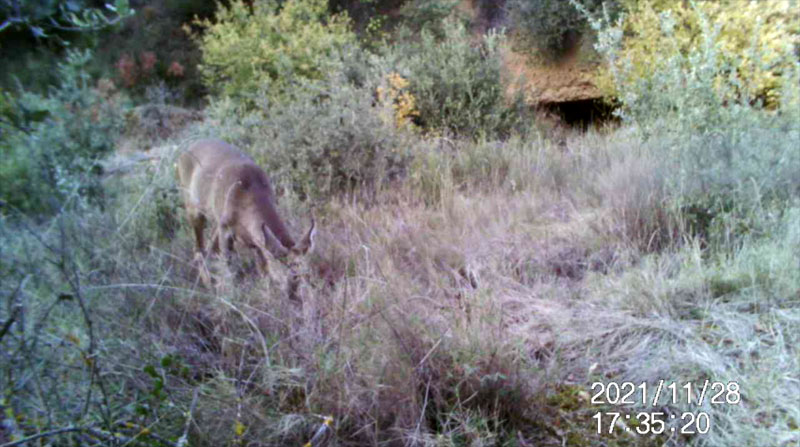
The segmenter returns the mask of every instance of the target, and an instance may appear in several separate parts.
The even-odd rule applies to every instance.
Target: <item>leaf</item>
[[[114,7],[118,13],[122,16],[133,15],[134,11],[130,7],[129,0],[116,0]]]
[[[39,38],[43,38],[48,36],[47,35],[41,27],[35,26],[31,26],[30,28],[35,37]]]
[[[241,423],[238,419],[235,423],[234,428],[235,435],[240,438],[244,433],[246,429],[245,425]]]
[[[153,396],[159,397],[160,393],[164,388],[164,381],[159,378],[154,381],[154,384],[152,392]]]
[[[163,368],[167,368],[172,364],[173,360],[173,359],[171,355],[165,355],[161,360],[161,365]]]
[[[47,118],[51,114],[49,110],[37,110],[26,113],[26,119],[30,122],[40,122]],[[65,300],[71,299],[74,297],[69,294],[61,294],[58,299]]]
[[[80,5],[76,2],[71,0],[67,0],[65,3],[66,8],[70,11],[74,12],[78,12],[80,9]]]
[[[67,16],[68,21],[78,27],[83,27],[87,26],[87,23],[81,19],[74,13],[69,13]]]

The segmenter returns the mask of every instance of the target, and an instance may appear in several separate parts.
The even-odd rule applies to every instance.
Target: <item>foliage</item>
[[[392,50],[395,63],[410,83],[409,90],[416,100],[416,107],[419,112],[419,120],[425,128],[441,132],[449,132],[470,137],[482,135],[507,135],[523,122],[521,97],[507,105],[501,75],[500,46],[504,38],[503,34],[493,31],[483,37],[478,46],[473,46],[465,26],[457,20],[449,19],[443,23],[444,38],[439,39],[427,28],[421,31],[419,42],[407,42],[396,45]]]
[[[626,13],[618,31],[624,35],[619,50],[610,62],[612,71],[625,70],[630,82],[641,80],[648,82],[673,61],[664,55],[686,56],[706,45],[716,46],[714,57],[719,58],[715,84],[716,90],[734,82],[739,84],[736,89],[730,89],[725,99],[731,101],[743,95],[743,100],[760,99],[771,107],[778,103],[782,83],[781,76],[797,62],[797,53],[800,49],[800,14],[792,1],[746,2],[727,0],[716,2],[698,2],[690,4],[677,0],[628,0],[622,2]],[[606,78],[600,83],[611,96],[620,93],[614,88],[621,80],[608,79],[616,74],[606,73]],[[691,60],[684,57],[682,69],[692,70]]]
[[[221,124],[218,133],[248,150],[278,182],[292,185],[301,196],[319,197],[352,190],[359,186],[365,191],[374,190],[384,180],[396,177],[404,171],[409,154],[402,133],[396,129],[396,120],[406,124],[397,113],[394,102],[379,103],[376,109],[374,96],[378,81],[369,79],[364,87],[352,85],[342,74],[334,74],[327,80],[304,85],[289,102],[274,105],[266,111],[248,111],[226,99],[212,104],[210,115]]]
[[[104,30],[98,38],[94,57],[89,70],[93,75],[112,78],[137,104],[150,101],[154,90],[171,105],[186,106],[197,106],[203,102],[206,92],[197,67],[200,61],[201,53],[190,36],[183,29],[184,24],[191,21],[195,15],[204,19],[213,15],[215,3],[196,0],[162,0],[143,3],[135,16],[125,21],[120,27]]]
[[[202,52],[202,63],[200,70],[208,88],[215,94],[232,96],[238,99],[252,100],[260,90],[266,91],[269,98],[280,101],[284,100],[293,83],[304,80],[319,80],[339,66],[339,51],[355,41],[355,35],[350,31],[348,18],[343,15],[328,16],[326,0],[289,0],[279,7],[276,2],[265,0],[255,0],[250,8],[248,1],[236,0],[227,7],[220,5],[215,20],[202,20],[195,22],[204,28],[204,33],[193,35]]]
[[[397,128],[402,128],[407,127],[411,125],[414,118],[419,116],[419,112],[416,107],[416,98],[408,91],[409,82],[397,73],[389,73],[385,78],[385,86],[382,85],[377,87],[376,92],[379,102],[384,105],[389,105],[394,111],[394,122]]]
[[[101,29],[115,24],[128,17],[132,16],[134,12],[129,6],[129,0],[115,0],[114,4],[105,3],[104,10],[89,6],[93,3],[85,0],[0,0],[0,32],[10,28],[28,28],[37,39],[52,37],[47,33],[62,31],[87,31]]]
[[[444,20],[453,14],[458,4],[458,0],[409,0],[404,3],[399,12],[405,26],[417,32],[425,29],[433,33],[438,37],[442,37]]]
[[[588,29],[586,19],[569,1],[561,0],[509,0],[506,5],[515,35],[529,46],[536,48],[547,60],[556,60],[575,47]],[[590,12],[597,12],[603,8],[603,0],[580,0],[580,4]],[[616,2],[605,1],[606,8],[613,10],[616,6]]]
[[[770,96],[781,99],[772,110],[764,107],[759,99],[765,92],[747,85],[740,62],[744,60],[768,60],[776,53],[758,44],[760,36],[757,28],[751,28],[749,39],[755,46],[740,50],[744,55],[726,53],[721,28],[712,26],[699,8],[690,11],[698,20],[699,32],[691,45],[686,45],[685,27],[679,26],[672,13],[656,14],[649,10],[658,26],[652,25],[645,41],[660,42],[656,60],[646,67],[639,62],[647,57],[638,50],[653,49],[639,40],[636,52],[624,35],[626,22],[595,21],[593,25],[600,31],[597,48],[609,60],[609,73],[623,107],[620,112],[624,119],[635,124],[653,151],[661,156],[662,169],[666,172],[667,197],[674,208],[682,212],[687,224],[702,237],[721,219],[739,219],[738,214],[776,199],[785,200],[800,192],[800,182],[796,173],[800,171],[800,138],[796,126],[800,116],[800,66],[787,51],[775,63],[781,66],[781,90]],[[742,227],[740,233],[747,233],[750,229]]]
[[[360,34],[370,28],[382,27],[389,18],[387,14],[396,10],[402,6],[407,0],[328,0],[329,10],[333,13],[337,13],[345,11],[352,20],[354,29]]]
[[[166,9],[165,14],[175,19],[181,23],[190,21],[196,17],[204,18],[213,16],[217,5],[213,2],[205,0],[168,0],[163,3]]]
[[[3,157],[0,167],[0,197],[20,210],[37,214],[57,211],[66,197],[76,194],[93,199],[100,199],[101,191],[98,175],[100,171],[99,158],[112,150],[114,141],[122,128],[122,98],[115,94],[113,86],[106,82],[95,88],[90,85],[91,80],[84,70],[91,57],[90,52],[70,51],[59,67],[60,85],[45,96],[24,91],[20,92],[12,99],[16,104],[0,123],[0,147]],[[5,99],[13,98],[6,93]]]

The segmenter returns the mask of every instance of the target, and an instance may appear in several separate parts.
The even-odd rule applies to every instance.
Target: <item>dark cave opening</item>
[[[601,127],[607,124],[615,124],[619,123],[619,118],[613,114],[616,106],[605,101],[601,98],[591,98],[587,99],[561,102],[544,103],[539,105],[546,111],[556,115],[561,119],[563,123],[570,127],[586,130],[590,127]]]

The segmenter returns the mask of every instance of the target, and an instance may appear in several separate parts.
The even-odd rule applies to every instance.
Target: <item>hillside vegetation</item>
[[[204,8],[194,1],[150,2],[143,7],[160,20],[103,31],[129,37],[119,48],[65,49],[57,61],[59,82],[42,92],[21,83],[0,90],[0,411],[0,446],[34,445],[261,446],[794,446],[800,443],[800,53],[798,12],[776,0],[752,26],[739,2],[619,1],[605,10],[595,1],[572,2],[573,12],[547,2],[508,2],[507,17],[483,14],[488,2],[473,2],[479,21],[454,1],[358,2],[231,0],[202,18],[187,14]],[[254,260],[243,247],[230,263],[212,254],[201,263],[215,281],[207,286],[200,280],[194,242],[175,177],[175,160],[190,142],[207,135],[222,138],[252,155],[274,182],[281,214],[297,237],[315,215],[319,229],[314,251],[308,255],[299,301],[286,297],[287,267],[272,261],[270,277],[256,276]],[[571,30],[594,43],[604,68],[599,78],[618,108],[619,123],[571,131],[525,105],[502,58],[508,47],[559,59],[571,43]],[[135,48],[176,29],[170,45]],[[614,384],[634,390],[617,406]],[[553,10],[563,19],[546,21],[541,14]],[[202,110],[183,111],[185,104],[203,104]]]

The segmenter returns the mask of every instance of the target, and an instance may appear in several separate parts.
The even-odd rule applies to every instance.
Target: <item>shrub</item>
[[[357,185],[366,186],[368,192],[378,186],[381,180],[393,178],[403,173],[409,154],[404,136],[395,126],[396,113],[393,103],[375,103],[374,93],[379,81],[369,80],[364,87],[358,87],[348,82],[343,74],[338,74],[323,82],[308,83],[298,90],[291,101],[271,107],[268,115],[260,111],[252,111],[229,100],[216,101],[211,108],[211,117],[220,123],[218,132],[246,149],[279,181],[290,183],[301,196],[317,197],[350,190]]]
[[[376,92],[379,102],[383,105],[387,105],[392,108],[396,127],[401,128],[407,127],[411,125],[414,118],[419,116],[419,112],[416,107],[416,98],[408,91],[409,83],[406,79],[396,73],[389,73],[386,77],[386,86],[382,85],[376,88]]]
[[[763,107],[758,90],[745,86],[737,62],[746,59],[765,60],[770,51],[758,43],[761,38],[756,29],[751,30],[751,49],[742,48],[739,55],[725,53],[720,27],[713,28],[701,8],[692,11],[699,21],[699,33],[691,45],[684,46],[684,30],[669,12],[652,17],[659,23],[649,27],[647,41],[659,42],[657,62],[645,67],[640,64],[640,53],[631,49],[622,37],[625,33],[625,23],[594,22],[593,26],[601,30],[598,47],[610,63],[610,74],[623,106],[621,113],[624,119],[636,124],[648,148],[662,160],[668,196],[675,209],[682,211],[688,223],[700,234],[720,225],[715,219],[739,219],[734,214],[744,214],[772,199],[784,200],[800,193],[800,150],[800,138],[795,125],[800,118],[800,68],[789,52],[785,54],[774,62],[782,67],[780,99],[773,111]]]
[[[328,16],[327,3],[323,0],[288,0],[279,9],[277,3],[266,0],[252,1],[252,9],[245,0],[232,1],[229,7],[220,7],[213,22],[207,19],[195,22],[205,28],[203,34],[193,36],[202,51],[201,73],[208,88],[214,93],[252,100],[259,90],[265,90],[269,98],[276,99],[284,98],[293,82],[301,80],[319,80],[339,66],[338,50],[355,41],[355,35],[349,30],[349,21],[345,15]]]
[[[123,54],[115,65],[117,72],[125,87],[130,88],[136,84],[138,73],[135,59],[127,54]]]
[[[482,135],[506,135],[521,124],[522,99],[518,98],[510,105],[506,104],[504,89],[501,80],[501,64],[499,48],[504,36],[494,31],[484,36],[479,46],[472,46],[468,32],[462,23],[448,19],[443,24],[444,38],[440,40],[428,29],[422,29],[419,42],[403,43],[392,49],[401,72],[407,72],[406,78],[410,83],[410,91],[416,99],[416,106],[419,111],[419,121],[428,129],[454,133],[470,137]]]
[[[405,2],[399,11],[405,25],[417,32],[424,29],[434,33],[441,38],[443,30],[441,26],[446,18],[452,15],[456,9],[458,1],[450,0],[411,0]]]
[[[575,47],[584,33],[588,30],[586,19],[569,1],[561,0],[510,0],[506,3],[514,32],[518,39],[529,46],[536,48],[546,59],[556,60]],[[595,12],[602,8],[603,0],[580,0],[580,4],[590,11]],[[605,1],[612,10],[615,6],[615,2]]]
[[[139,104],[149,101],[147,89],[164,85],[169,91],[170,105],[199,106],[206,94],[197,66],[200,62],[201,53],[191,38],[183,29],[183,24],[191,21],[193,16],[208,17],[214,13],[215,3],[196,0],[166,0],[157,2],[150,1],[140,7],[137,14],[124,22],[122,26],[104,32],[101,36],[89,72],[97,76],[114,77],[118,85],[124,87],[126,94]]]
[[[23,91],[16,98],[16,119],[1,122],[0,147],[3,158],[0,168],[0,198],[24,212],[45,213],[57,210],[66,196],[76,193],[90,199],[99,199],[102,193],[98,175],[101,171],[98,159],[113,149],[114,140],[122,128],[122,99],[107,88],[94,88],[90,86],[90,79],[83,69],[92,57],[89,52],[69,51],[65,61],[59,65],[61,84],[45,96]]]
[[[619,28],[625,37],[620,43],[619,51],[611,62],[612,71],[627,70],[628,82],[653,79],[669,63],[674,63],[665,54],[686,55],[701,48],[709,38],[713,40],[714,56],[718,58],[715,84],[724,84],[728,88],[732,79],[723,79],[733,76],[741,85],[729,92],[734,95],[727,100],[743,95],[749,99],[759,98],[772,107],[778,102],[781,86],[781,74],[796,64],[796,53],[800,48],[800,16],[786,1],[766,2],[742,2],[735,0],[726,0],[718,2],[698,2],[691,5],[678,0],[627,0],[622,2],[626,12]],[[618,93],[615,87],[620,82],[609,82],[607,73],[606,79],[601,82],[610,95]],[[683,69],[690,71],[692,60],[685,58],[680,61]],[[621,64],[630,64],[623,68]]]

